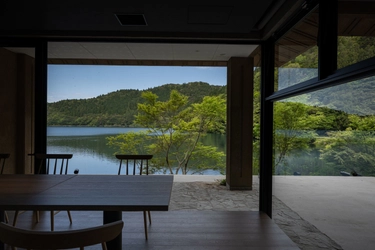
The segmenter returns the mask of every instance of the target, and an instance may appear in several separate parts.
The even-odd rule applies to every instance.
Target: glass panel
[[[368,245],[374,244],[372,225],[373,209],[375,202],[373,196],[375,169],[375,106],[373,100],[373,95],[375,88],[375,77],[371,77],[295,97],[275,103],[274,121],[275,125],[275,165],[274,188],[274,220],[292,237],[304,239],[304,243],[300,242],[302,246],[313,249],[321,248],[313,242],[321,243],[328,249],[367,249]],[[358,239],[354,242],[350,239],[349,235]]]
[[[275,80],[275,91],[280,90],[299,83],[309,80],[318,76],[318,50],[317,46],[318,26],[318,15],[319,17],[318,8],[302,20],[299,24],[294,27],[275,44],[275,65],[276,69]]]
[[[373,3],[362,1],[358,1],[354,2],[339,2],[339,13],[338,19],[339,23],[338,28],[338,67],[339,69],[356,63],[375,56],[375,30],[373,25],[375,22],[375,6]]]

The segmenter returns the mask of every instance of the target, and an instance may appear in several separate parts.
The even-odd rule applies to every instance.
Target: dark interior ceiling
[[[167,65],[171,64],[184,65],[223,66],[232,57],[247,57],[255,50],[259,43],[272,33],[296,8],[300,8],[304,0],[254,0],[220,3],[192,3],[154,4],[116,0],[99,1],[97,0],[31,1],[4,0],[0,12],[0,37],[45,38],[49,39],[48,52],[49,63],[64,64],[116,64]],[[6,47],[10,50],[20,53],[20,49]]]
[[[57,37],[92,37],[150,39],[204,39],[241,41],[245,42],[262,40],[265,35],[270,33],[276,24],[284,20],[289,12],[305,1],[299,0],[253,0],[219,3],[191,3],[155,4],[147,4],[140,1],[135,2],[119,0],[112,0],[100,1],[96,0],[32,1],[3,0],[0,12],[0,29],[4,35],[18,35]],[[121,19],[129,21],[130,25],[124,25],[120,24]],[[143,18],[145,22],[140,24]]]
[[[132,64],[150,59],[153,64],[156,60],[179,61],[208,61],[225,62],[232,56],[247,56],[252,53],[258,44],[269,37],[297,10],[309,6],[305,0],[252,0],[237,2],[217,3],[151,4],[118,0],[97,1],[99,0],[27,1],[3,0],[0,10],[0,37],[44,37],[55,42],[49,51],[50,63],[104,63],[115,63],[115,56],[125,59],[116,63]],[[339,35],[362,35],[375,36],[374,0],[339,0]],[[315,10],[297,26],[287,33],[279,43],[280,47],[277,57],[277,64],[281,65],[297,55],[317,44],[319,11]],[[113,43],[123,43],[123,54],[119,55],[119,46]],[[92,45],[86,42],[98,43]]]

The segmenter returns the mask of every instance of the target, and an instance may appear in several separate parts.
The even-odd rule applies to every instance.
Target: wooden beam
[[[72,59],[48,58],[48,64],[60,64],[83,65],[124,65],[147,66],[205,66],[203,67],[212,66],[216,66],[223,67],[227,66],[227,61],[196,61],[174,60],[132,60],[110,59],[76,59],[70,58]]]

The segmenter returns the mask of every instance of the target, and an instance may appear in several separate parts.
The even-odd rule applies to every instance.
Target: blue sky
[[[55,102],[60,100],[73,99],[82,99],[91,98],[118,90],[123,89],[137,89],[141,90],[169,83],[175,83],[180,84],[190,82],[199,81],[206,82],[212,85],[226,85],[227,78],[226,75],[226,67],[219,67],[157,66],[109,66],[87,65],[48,65],[48,102]]]

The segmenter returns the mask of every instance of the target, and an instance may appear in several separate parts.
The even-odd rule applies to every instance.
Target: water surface
[[[69,153],[73,154],[73,158],[69,162],[69,173],[72,175],[75,169],[79,169],[79,174],[117,174],[119,162],[115,157],[116,149],[108,146],[106,137],[116,135],[121,133],[134,132],[145,130],[144,128],[132,128],[80,127],[47,127],[47,153]],[[225,136],[221,135],[208,135],[204,140],[205,145],[212,145],[217,147],[221,150],[225,150]],[[213,170],[206,170],[200,174],[213,175],[220,175],[219,171]]]

